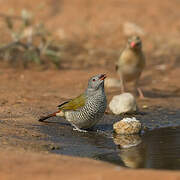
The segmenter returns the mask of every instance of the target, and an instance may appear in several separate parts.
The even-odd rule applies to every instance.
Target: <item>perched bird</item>
[[[135,90],[139,93],[140,98],[144,98],[144,96],[141,90],[138,86],[139,79],[142,72],[145,66],[145,57],[142,50],[142,44],[141,40],[139,36],[133,36],[129,38],[126,46],[122,51],[120,56],[116,64],[116,70],[120,76],[121,89],[122,93],[125,92],[125,83],[127,82],[134,81]]]
[[[48,115],[40,118],[39,121],[43,121],[51,117],[56,116],[61,116],[65,117],[66,120],[69,121],[74,128],[73,130],[76,130],[84,132],[87,131],[82,129],[88,129],[94,126],[103,116],[107,105],[105,92],[104,89],[104,80],[107,76],[105,74],[101,74],[91,77],[88,82],[88,86],[84,93],[74,99],[71,100],[63,103],[58,106],[59,110],[58,111]]]

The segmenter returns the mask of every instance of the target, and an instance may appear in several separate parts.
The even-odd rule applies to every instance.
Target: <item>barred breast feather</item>
[[[85,129],[93,127],[103,116],[106,108],[106,97],[104,91],[102,92],[103,91],[99,92],[98,92],[92,96],[88,97],[87,96],[87,100],[84,106],[81,108],[75,111],[66,111],[65,114],[66,119],[74,126],[75,126],[81,129],[81,128]]]

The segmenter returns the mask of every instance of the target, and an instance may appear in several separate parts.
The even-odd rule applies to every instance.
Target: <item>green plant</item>
[[[0,48],[0,56],[2,60],[5,60],[11,63],[15,63],[21,61],[24,67],[27,67],[29,63],[41,64],[45,64],[47,62],[52,62],[55,66],[59,68],[60,66],[60,61],[61,55],[60,48],[57,44],[53,39],[51,35],[42,23],[36,24],[34,23],[32,14],[25,10],[22,10],[20,18],[16,16],[16,17],[4,15],[0,16],[4,18],[11,40],[8,44],[1,45]],[[17,27],[15,27],[17,19],[20,22]]]

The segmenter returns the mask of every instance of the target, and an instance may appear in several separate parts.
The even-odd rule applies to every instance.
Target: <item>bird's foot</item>
[[[89,131],[81,129],[79,129],[79,128],[74,126],[73,130],[76,131],[80,132],[84,132],[84,133]]]
[[[112,134],[101,130],[96,130],[97,133],[105,136],[108,138],[113,138]]]
[[[140,99],[143,100],[148,100],[148,97],[143,96],[139,96]]]
[[[139,88],[137,88],[137,92],[138,92],[140,100],[141,99],[147,99],[144,95],[141,89]]]

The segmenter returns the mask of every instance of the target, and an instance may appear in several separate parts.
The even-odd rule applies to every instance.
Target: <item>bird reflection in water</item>
[[[145,143],[141,143],[142,141],[140,135],[136,134],[137,135],[114,135],[113,140],[114,142],[117,146],[119,150],[118,155],[121,159],[126,167],[135,168],[142,168],[146,165],[143,163],[147,162],[145,161],[146,157],[146,148],[144,144]]]

